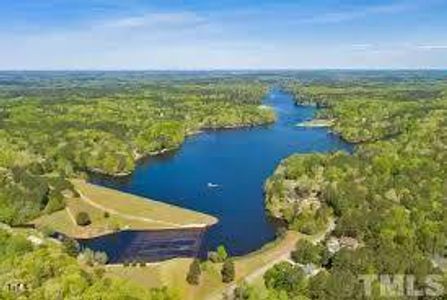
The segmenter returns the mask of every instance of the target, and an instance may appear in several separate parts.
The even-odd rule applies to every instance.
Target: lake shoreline
[[[332,127],[334,126],[335,120],[327,119],[322,119],[316,118],[311,120],[298,123],[299,124],[296,124],[297,127],[308,128],[323,128],[328,127],[326,128]]]
[[[95,183],[131,193],[143,195],[149,198],[213,215],[219,219],[219,224],[211,227],[204,236],[203,253],[214,250],[220,244],[225,244],[230,255],[245,256],[261,248],[267,243],[274,241],[279,228],[277,220],[273,220],[267,214],[262,187],[277,165],[276,161],[286,158],[294,153],[299,152],[303,141],[310,143],[311,148],[304,148],[306,152],[326,152],[333,148],[340,149],[344,144],[337,136],[330,134],[330,130],[299,130],[296,126],[297,122],[316,118],[316,108],[311,106],[297,105],[289,93],[273,88],[264,101],[275,110],[277,117],[274,122],[268,122],[260,124],[241,124],[219,127],[208,127],[192,132],[188,136],[200,135],[191,141],[185,141],[178,147],[143,156],[138,159],[136,167],[139,170],[124,177],[110,176],[103,178],[91,178]],[[249,164],[253,170],[248,178],[250,185],[240,190],[236,181],[229,182],[221,179],[219,173],[232,172],[232,174],[243,174],[243,164]],[[189,168],[206,161],[206,165],[183,174],[184,169],[176,169],[178,164],[182,165],[185,158],[197,147],[199,152],[186,164]],[[264,158],[254,164],[249,162],[261,153],[253,149],[274,148],[273,157],[267,157],[266,163],[257,166]],[[249,224],[260,224],[254,225],[258,234],[245,237],[245,231],[236,226],[246,218]],[[235,205],[236,213],[227,219],[225,210],[227,205]],[[243,210],[249,214],[229,224],[229,220],[234,219]],[[212,181],[223,187],[218,189],[212,189],[206,185]],[[244,147],[234,153],[227,146]],[[228,163],[221,164],[213,158],[223,158]],[[193,183],[198,175],[200,179],[200,184]],[[166,174],[163,165],[170,166]],[[227,203],[220,208],[221,199]],[[238,157],[246,151],[248,156]],[[232,236],[231,241],[225,240],[227,236]],[[323,142],[320,146],[312,140]],[[234,168],[241,171],[232,171],[228,168]],[[258,137],[254,141],[251,137]],[[222,148],[220,142],[225,143]],[[247,161],[247,157],[253,157]],[[231,131],[235,134],[226,133]],[[235,143],[231,142],[235,138]]]
[[[189,137],[209,132],[229,131],[233,130],[257,128],[267,127],[274,124],[278,120],[263,123],[245,124],[227,125],[220,127],[204,127],[200,129],[193,131],[187,133],[183,142],[179,145],[175,147],[169,148],[164,148],[160,150],[155,151],[144,154],[137,153],[134,159],[135,167],[132,171],[115,173],[110,173],[105,171],[98,168],[91,168],[86,171],[93,175],[108,177],[112,179],[120,179],[125,178],[131,176],[134,172],[138,165],[143,163],[149,159],[157,157],[171,152],[175,152],[181,149],[186,139]]]

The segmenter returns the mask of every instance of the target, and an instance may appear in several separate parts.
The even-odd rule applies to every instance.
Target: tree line
[[[422,84],[415,82],[388,82],[383,79],[379,81],[367,80],[363,82],[341,81],[326,83],[289,83],[288,90],[295,95],[298,104],[316,104],[325,108],[318,113],[321,118],[332,118],[335,122],[333,130],[346,140],[357,144],[353,154],[338,152],[326,154],[297,154],[285,159],[266,185],[266,207],[271,214],[285,220],[290,228],[306,233],[316,233],[323,214],[328,213],[336,219],[336,226],[331,235],[335,238],[351,239],[359,243],[355,248],[343,247],[336,253],[327,253],[327,240],[306,252],[300,242],[292,257],[323,269],[315,276],[303,276],[302,269],[285,263],[277,266],[266,274],[265,283],[273,299],[365,299],[361,278],[365,274],[410,274],[415,276],[414,289],[424,290],[426,277],[435,273],[446,278],[441,262],[446,258],[447,226],[447,88],[443,82],[429,81]],[[319,206],[308,219],[308,212],[299,205],[309,199],[317,200]],[[372,285],[372,299],[380,298],[380,282],[376,279]],[[308,228],[315,228],[315,232],[309,232]]]

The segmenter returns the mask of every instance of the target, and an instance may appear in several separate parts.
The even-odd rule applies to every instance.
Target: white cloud
[[[126,29],[147,27],[168,26],[182,26],[198,24],[205,22],[205,18],[195,13],[189,12],[175,12],[171,13],[149,13],[139,16],[132,16],[109,20],[104,21],[101,26],[108,28],[119,28]]]
[[[351,48],[355,50],[366,50],[370,49],[374,47],[374,45],[369,43],[357,43],[359,44],[354,44],[350,45]]]
[[[414,67],[447,66],[447,55],[443,52],[447,47],[442,37],[425,35],[419,38],[415,35],[410,42],[406,36],[395,36],[390,40],[386,32],[382,33],[379,39],[373,35],[366,34],[339,38],[334,36],[313,34],[312,30],[300,32],[296,22],[301,11],[290,9],[290,14],[284,11],[283,18],[278,23],[278,12],[261,11],[259,15],[239,14],[235,12],[212,12],[202,13],[187,11],[157,12],[153,11],[143,12],[139,15],[130,14],[115,18],[110,17],[93,21],[89,19],[75,27],[58,27],[15,34],[9,31],[0,32],[0,40],[5,41],[0,48],[0,69],[197,69],[220,68],[317,68],[360,67]],[[348,21],[373,15],[392,14],[414,9],[414,1],[413,6],[408,4],[366,7],[344,11],[321,14],[311,18],[304,18],[304,22],[313,23],[332,23]],[[286,32],[282,32],[270,27],[276,24],[284,25]],[[264,13],[271,13],[272,17],[267,17]]]
[[[347,9],[348,10],[330,12],[319,14],[306,18],[301,19],[300,23],[311,24],[322,24],[339,23],[364,18],[373,15],[380,15],[395,14],[412,10],[417,9],[421,4],[418,2],[403,2],[401,3],[395,3],[384,5],[369,6],[357,8]]]
[[[433,45],[421,45],[417,46],[418,49],[427,50],[447,50],[447,44],[435,44]]]

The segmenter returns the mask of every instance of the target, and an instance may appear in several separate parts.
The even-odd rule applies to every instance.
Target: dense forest
[[[6,73],[0,75],[0,170],[1,174],[0,193],[0,222],[16,225],[24,223],[42,213],[50,213],[63,207],[63,191],[70,188],[67,178],[81,176],[89,172],[97,172],[112,175],[126,175],[133,171],[137,160],[147,155],[178,148],[188,135],[204,129],[214,129],[256,125],[275,122],[275,115],[272,110],[260,105],[267,88],[265,84],[252,80],[222,78],[218,80],[208,76],[191,79],[187,75],[177,76],[167,74],[162,77],[143,73],[52,73],[40,72]]]
[[[356,146],[354,153],[297,154],[285,159],[266,183],[266,208],[271,215],[284,220],[290,229],[311,235],[324,231],[334,220],[335,226],[326,239],[316,244],[300,239],[290,257],[296,264],[284,262],[275,266],[263,275],[267,296],[260,296],[257,289],[245,284],[236,289],[236,299],[364,299],[364,286],[360,279],[364,274],[415,274],[414,288],[428,292],[427,275],[438,274],[445,279],[447,228],[447,85],[443,72],[377,71],[323,71],[291,72],[195,73],[190,74],[130,72],[0,72],[0,224],[21,225],[40,215],[63,209],[65,192],[74,190],[68,179],[96,172],[112,175],[124,175],[132,172],[138,159],[144,156],[179,147],[187,136],[201,130],[260,125],[275,122],[275,113],[260,103],[269,86],[280,85],[295,96],[297,105],[315,105],[319,107],[318,118],[331,119],[332,131]],[[84,266],[77,260],[76,245],[51,243],[49,238],[43,245],[37,245],[14,231],[0,229],[0,285],[14,284],[10,289],[0,290],[0,298],[16,299],[18,289],[24,299],[177,299],[166,289],[142,290],[125,282],[104,277],[101,266]],[[372,285],[372,299],[379,299],[380,283],[375,280]]]
[[[113,300],[132,299],[170,300],[179,299],[164,288],[148,290],[121,280],[104,277],[104,268],[100,266],[86,268],[80,266],[77,259],[72,256],[73,252],[53,242],[48,242],[38,245],[32,243],[22,235],[10,233],[0,228],[0,286],[0,298],[8,300],[19,299],[108,299]]]
[[[260,105],[263,97],[267,90],[267,85],[254,80],[215,78],[206,74],[192,78],[188,75],[131,73],[73,72],[2,72],[0,79],[0,222],[15,226],[24,224],[43,214],[49,214],[64,208],[64,196],[75,193],[69,179],[75,177],[83,177],[94,171],[115,176],[128,174],[133,171],[137,160],[145,156],[180,147],[186,137],[201,130],[260,125],[275,122],[275,113],[270,109]],[[90,268],[78,260],[83,256],[96,258],[96,253],[79,254],[75,241],[69,248],[55,244],[34,245],[23,236],[19,236],[0,230],[0,285],[5,288],[0,290],[0,299],[16,299],[17,294],[26,299],[178,299],[166,289],[145,290],[122,281],[106,278],[101,267]]]
[[[288,81],[285,88],[294,94],[298,104],[317,105],[322,108],[318,117],[334,120],[333,130],[346,140],[357,144],[353,154],[341,152],[326,154],[296,154],[284,160],[266,184],[266,206],[271,215],[286,220],[291,228],[306,233],[313,233],[323,229],[329,218],[335,218],[336,226],[330,237],[320,244],[304,247],[300,241],[291,258],[302,263],[311,263],[320,270],[316,276],[303,276],[302,271],[288,265],[277,266],[265,276],[267,286],[276,299],[285,294],[288,299],[361,299],[365,297],[361,276],[368,274],[410,274],[415,276],[414,290],[422,291],[426,296],[430,291],[426,281],[427,275],[438,274],[445,278],[444,271],[447,241],[447,88],[445,80],[404,77],[394,81],[386,77],[386,71],[381,78],[341,78],[329,81]],[[377,276],[372,285],[372,298],[379,298],[380,286]],[[336,250],[329,251],[335,240],[338,246]]]

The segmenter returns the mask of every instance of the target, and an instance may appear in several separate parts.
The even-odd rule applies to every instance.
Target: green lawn
[[[167,286],[176,291],[182,300],[188,300],[205,299],[211,296],[220,295],[225,289],[226,285],[221,282],[221,278],[220,271],[223,264],[214,264],[210,262],[206,262],[202,264],[202,273],[199,286],[191,286],[186,281],[186,276],[192,259],[174,259],[167,261],[141,267],[107,266],[107,276],[122,278],[147,288],[154,287]],[[246,276],[275,260],[279,256],[293,248],[296,242],[303,235],[290,231],[284,237],[264,246],[262,249],[245,256],[235,258],[236,276],[236,282],[241,283]],[[257,285],[263,286],[262,276],[253,281]]]
[[[111,232],[117,228],[124,229],[156,229],[169,227],[166,223],[173,223],[183,226],[198,224],[210,225],[217,220],[210,216],[158,202],[100,187],[80,181],[72,181],[82,196],[75,198],[66,199],[66,209],[52,214],[43,216],[33,222],[39,227],[46,226],[74,237],[92,237]],[[125,267],[120,265],[106,266],[107,276],[121,278],[147,288],[167,286],[176,291],[182,300],[204,299],[211,295],[218,294],[225,290],[226,285],[222,283],[220,274],[221,264],[204,263],[200,284],[196,286],[188,285],[185,279],[192,259],[173,259],[168,261],[140,266]],[[287,232],[284,238],[276,240],[250,255],[235,258],[236,276],[236,282],[241,282],[248,275],[271,262],[292,248],[300,235],[295,232]],[[73,218],[77,213],[82,211],[87,212],[92,220],[91,225],[83,227],[75,225]]]
[[[138,218],[150,219],[156,222],[165,223],[168,227],[176,227],[175,225],[190,227],[196,225],[198,226],[211,225],[217,222],[217,218],[201,213],[145,198],[94,185],[85,182],[80,180],[73,180],[76,189],[84,196],[92,201],[96,204],[118,214],[131,216]],[[169,226],[169,224],[174,224],[173,226]]]
[[[73,184],[81,196],[77,198],[70,198],[66,199],[66,209],[48,215],[44,215],[33,221],[38,228],[47,227],[75,238],[89,238],[109,233],[118,230],[147,230],[190,227],[200,227],[209,226],[217,222],[217,219],[211,216],[159,202],[105,188],[90,184],[80,180],[73,180]],[[75,222],[76,215],[80,212],[86,212],[90,216],[91,224],[87,226],[78,226]]]

